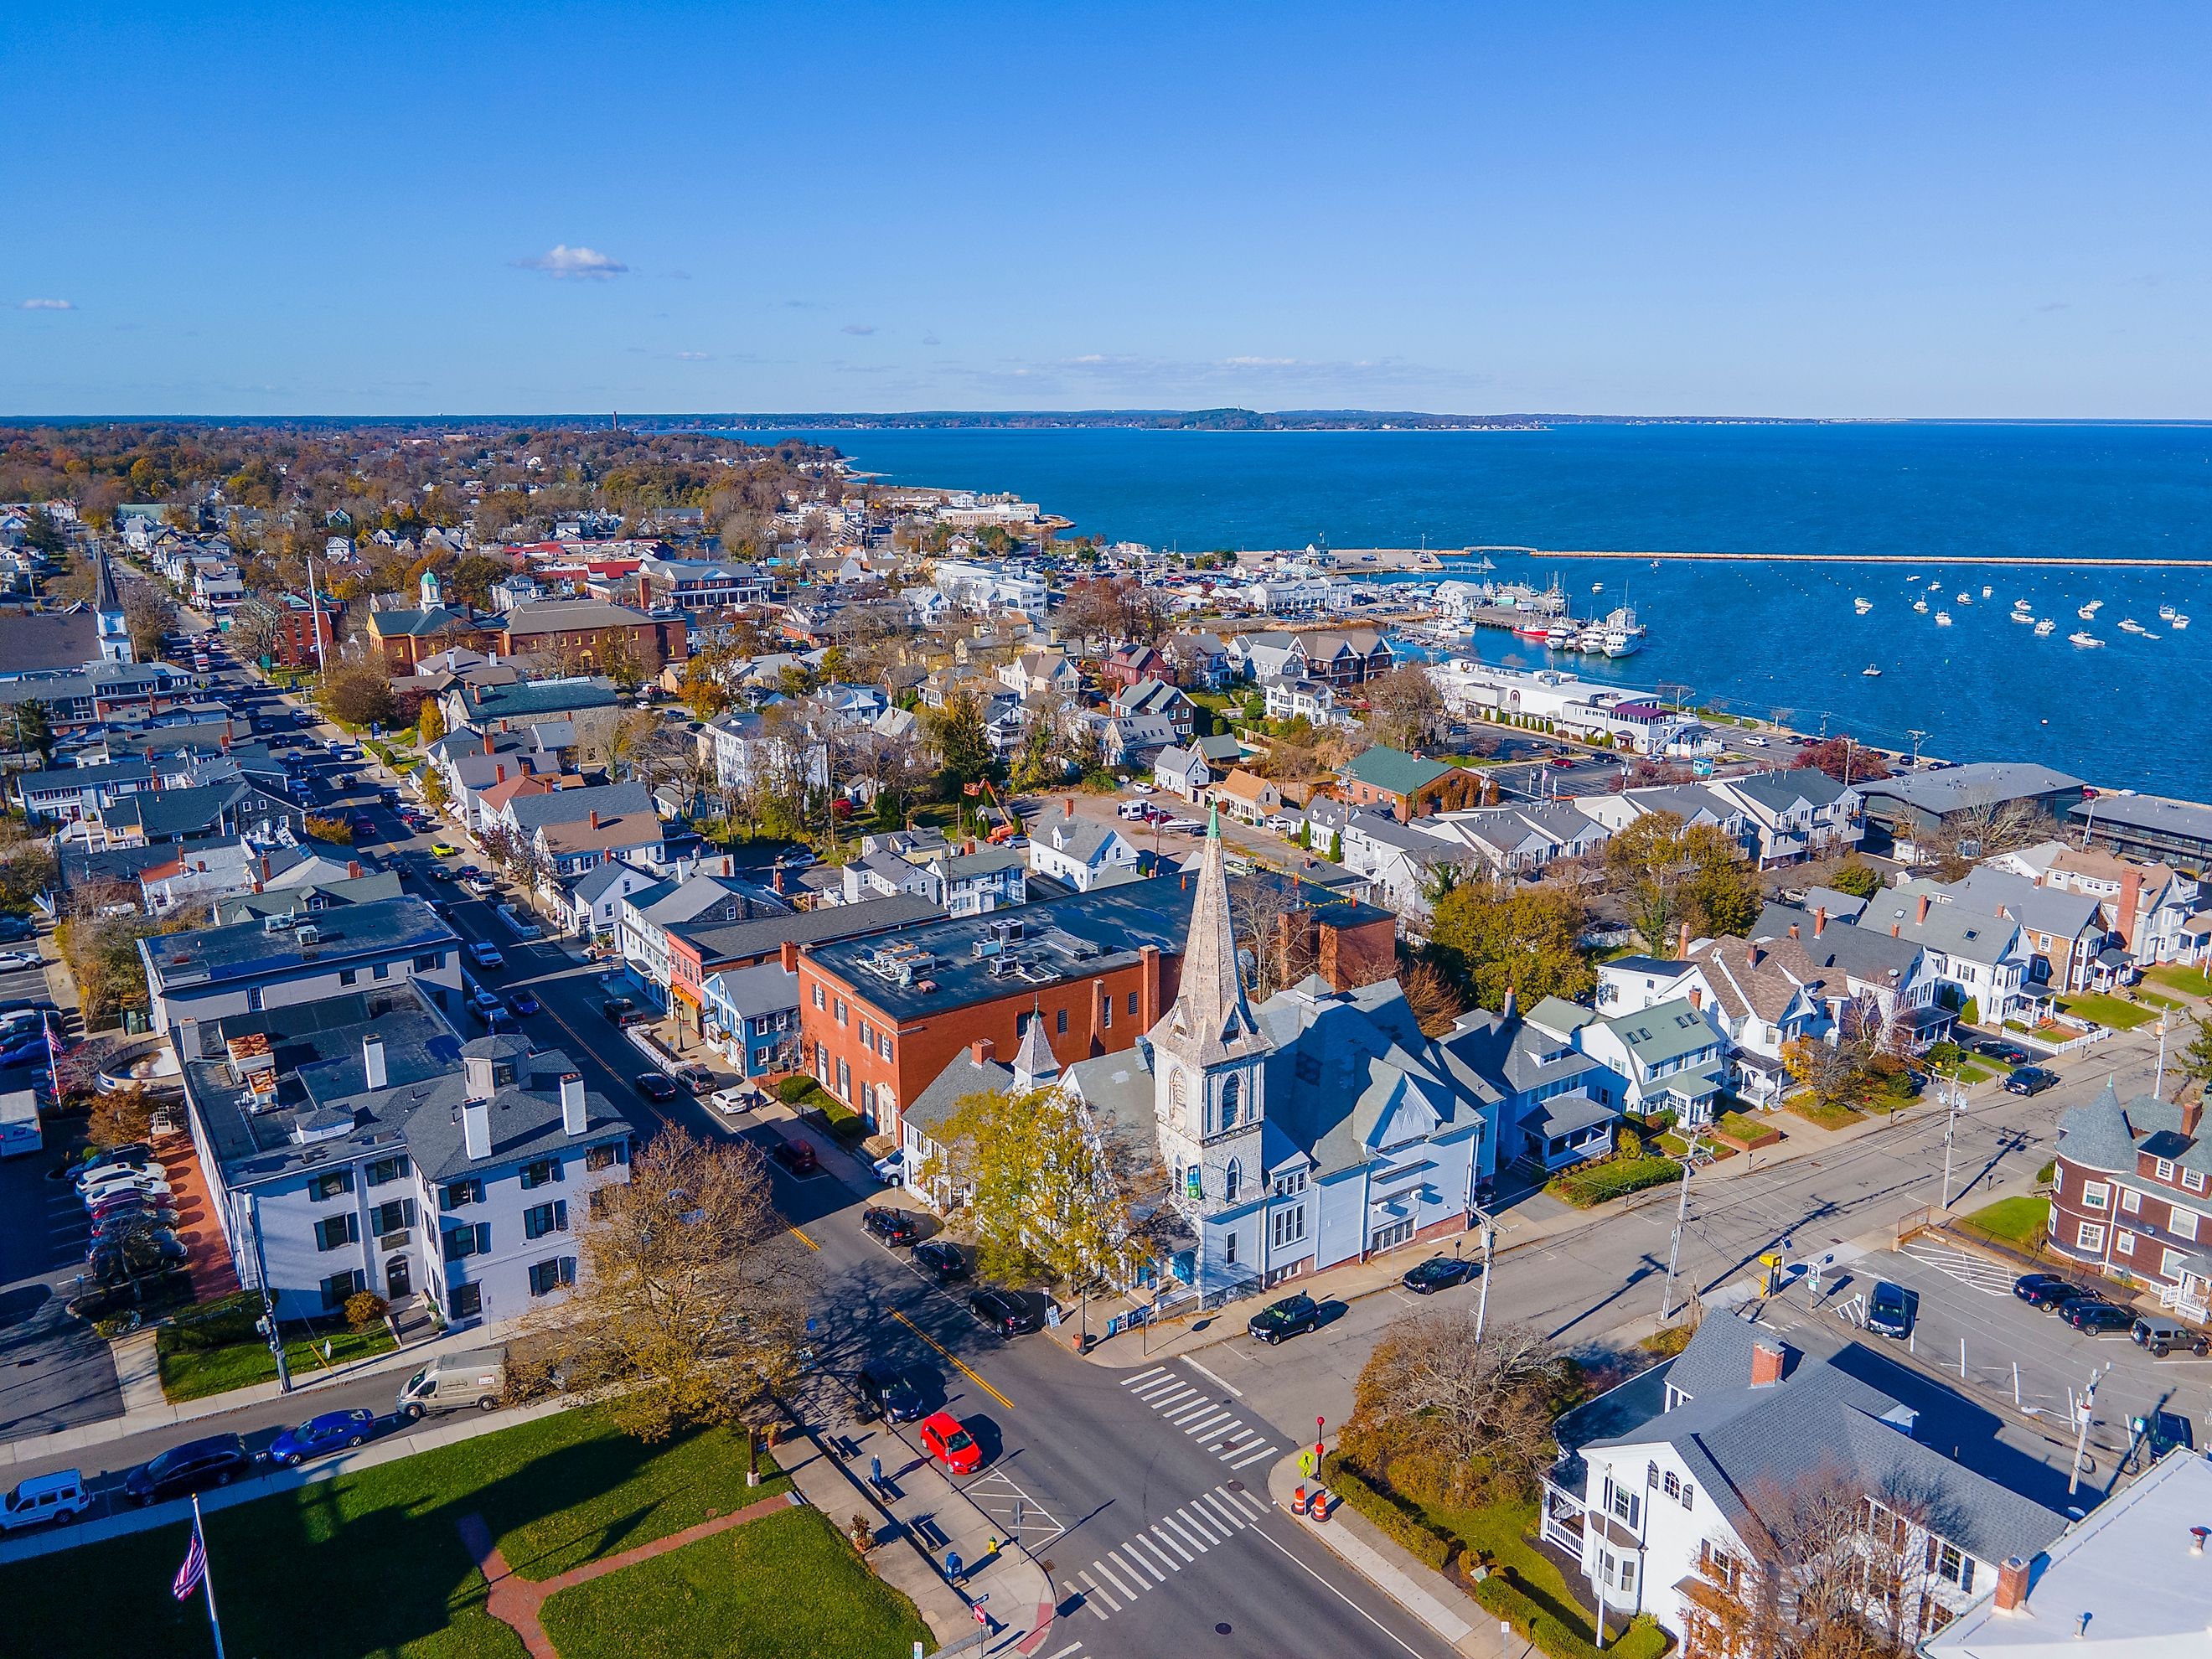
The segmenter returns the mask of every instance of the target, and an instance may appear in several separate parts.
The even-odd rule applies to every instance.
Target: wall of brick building
[[[2146,1157],[2131,1181],[2059,1159],[2055,1175],[2050,1233],[2053,1249],[2077,1261],[2129,1272],[2154,1282],[2174,1283],[2178,1276],[2162,1272],[2162,1258],[2169,1248],[2188,1255],[2212,1247],[2212,1191],[2196,1194],[2156,1178],[2153,1162]],[[2094,1208],[2085,1201],[2084,1188],[2100,1182],[2108,1188],[2104,1207]],[[2100,1244],[2087,1248],[2080,1243],[2080,1226],[2085,1223],[2104,1229]],[[2185,1233],[2176,1225],[2176,1215],[2182,1211],[2197,1218],[2192,1231]],[[2133,1250],[2119,1249],[2120,1233],[2132,1235]],[[2125,1209],[2129,1192],[2134,1192],[2136,1209]]]

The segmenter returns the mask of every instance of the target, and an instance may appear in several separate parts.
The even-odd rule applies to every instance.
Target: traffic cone
[[[1303,1517],[1309,1513],[1309,1498],[1306,1486],[1302,1483],[1297,1486],[1294,1495],[1293,1514]]]

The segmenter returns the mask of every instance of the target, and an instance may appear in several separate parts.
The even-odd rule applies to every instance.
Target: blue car
[[[341,1447],[359,1447],[373,1431],[375,1413],[366,1409],[323,1413],[279,1434],[268,1449],[269,1459],[295,1468],[307,1457],[320,1455]]]

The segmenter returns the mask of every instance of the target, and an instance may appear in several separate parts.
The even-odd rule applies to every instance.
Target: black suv
[[[252,1469],[254,1461],[240,1436],[234,1433],[215,1436],[173,1447],[128,1473],[124,1482],[124,1493],[142,1505],[222,1485]]]
[[[1047,1298],[1038,1292],[984,1289],[971,1294],[969,1305],[980,1319],[1003,1334],[1011,1336],[1037,1330],[1044,1327]]]
[[[2055,1312],[2066,1303],[2092,1294],[2064,1278],[2052,1274],[2038,1273],[2025,1275],[2015,1280],[2012,1288],[2014,1295],[2031,1306],[2047,1312]]]
[[[932,1240],[914,1246],[912,1260],[932,1272],[941,1284],[967,1278],[972,1269],[960,1246],[949,1241]]]
[[[888,1363],[879,1362],[862,1368],[856,1379],[864,1418],[884,1417],[896,1423],[915,1420],[926,1413],[921,1393],[902,1370]]]
[[[1438,1255],[1424,1261],[1403,1274],[1401,1282],[1404,1288],[1416,1294],[1425,1295],[1462,1284],[1475,1276],[1477,1264],[1462,1258]]]
[[[1300,1293],[1277,1301],[1248,1321],[1248,1334],[1273,1346],[1286,1337],[1311,1332],[1318,1327],[1318,1306],[1310,1296]]]
[[[620,1027],[626,1027],[643,1022],[647,1018],[638,1007],[634,1000],[627,997],[611,997],[601,1003],[601,1012],[610,1022]]]
[[[2137,1317],[2133,1310],[2095,1297],[2080,1297],[2065,1304],[2059,1310],[2059,1317],[2074,1328],[2096,1336],[2130,1331]]]
[[[2013,1071],[2002,1085],[2003,1091],[2024,1096],[2032,1096],[2056,1085],[2061,1080],[2056,1073],[2034,1066],[2021,1066]]]
[[[915,1218],[898,1209],[871,1207],[863,1211],[862,1224],[868,1232],[891,1246],[911,1244],[918,1239],[921,1229]]]

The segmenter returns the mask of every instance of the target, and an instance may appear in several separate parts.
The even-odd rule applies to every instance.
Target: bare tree
[[[632,1158],[629,1180],[597,1188],[578,1239],[580,1269],[576,1287],[566,1300],[528,1322],[549,1362],[560,1368],[571,1391],[605,1397],[617,1422],[642,1440],[658,1440],[690,1424],[737,1422],[796,1375],[805,1326],[804,1270],[784,1221],[775,1209],[766,1165],[756,1148],[739,1141],[704,1142],[676,1127],[664,1131]]]
[[[1441,694],[1426,668],[1409,662],[1366,683],[1362,690],[1370,708],[1366,721],[1378,743],[1401,750],[1413,750],[1431,742],[1444,728],[1448,714]]]
[[[1960,880],[1973,863],[2029,845],[2051,833],[2055,825],[2033,800],[2022,799],[1987,803],[1945,814],[1936,830],[1920,845],[1923,859],[1935,863],[1943,880]]]

